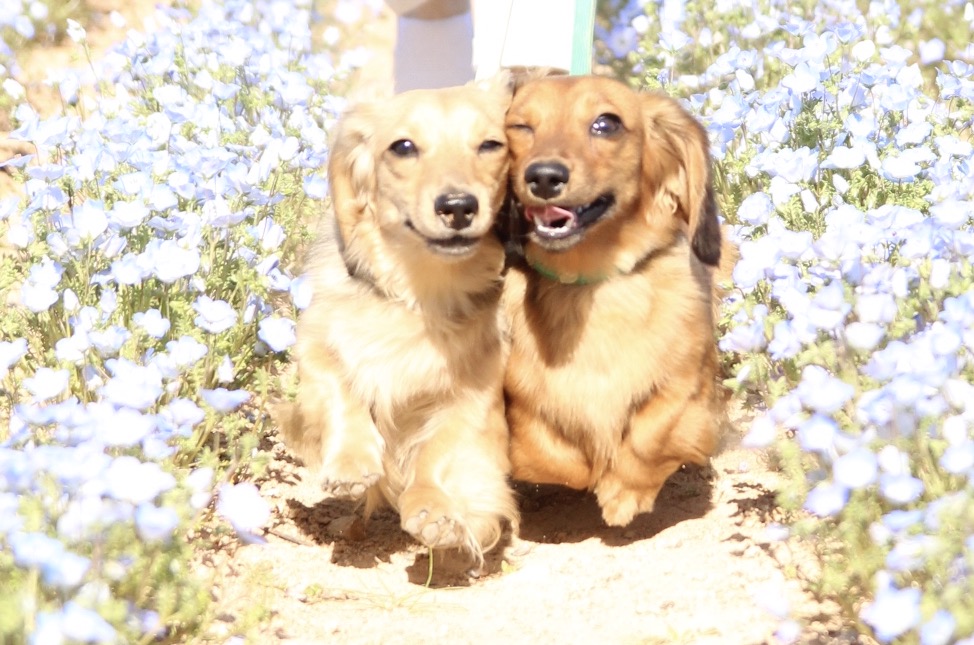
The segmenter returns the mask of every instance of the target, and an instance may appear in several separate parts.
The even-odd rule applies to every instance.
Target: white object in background
[[[571,70],[575,13],[575,3],[571,0],[474,0],[474,65],[477,79],[490,77],[502,67],[514,69],[536,67],[550,68],[554,71],[567,73]]]
[[[428,89],[462,85],[473,79],[474,75],[472,63],[473,53],[472,45],[473,33],[471,14],[466,13],[442,19],[422,19],[399,16],[397,23],[397,36],[394,54],[394,88],[397,93],[413,89]]]
[[[396,93],[412,89],[446,87],[491,77],[502,68],[549,68],[553,71],[567,73],[571,70],[575,14],[575,3],[571,0],[473,0],[473,12],[469,0],[385,0],[397,15],[397,36],[394,54],[394,83]]]

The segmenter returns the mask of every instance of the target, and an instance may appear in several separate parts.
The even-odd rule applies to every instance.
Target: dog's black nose
[[[472,222],[479,209],[479,204],[476,197],[468,193],[447,193],[437,196],[434,202],[434,207],[436,212],[451,229],[460,230],[467,228]]]
[[[534,196],[544,199],[550,199],[560,195],[569,179],[569,169],[564,165],[558,162],[547,161],[530,164],[525,171],[524,178],[530,191]]]

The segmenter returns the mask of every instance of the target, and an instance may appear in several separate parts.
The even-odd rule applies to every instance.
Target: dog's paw
[[[596,488],[595,492],[602,511],[603,518],[608,526],[624,527],[630,524],[636,515],[640,513],[652,512],[654,508],[658,490],[647,491],[629,488],[618,482],[611,482],[604,480]]]
[[[354,500],[361,499],[371,487],[377,484],[384,474],[382,464],[379,458],[368,455],[351,456],[347,455],[327,461],[322,468],[322,489],[327,493],[335,497]]]
[[[436,511],[422,509],[413,515],[402,518],[402,528],[420,542],[428,547],[441,548],[463,547],[467,545],[466,531],[461,520]]]
[[[404,491],[399,500],[402,529],[426,546],[436,548],[459,548],[480,553],[480,544],[472,534],[462,513],[445,493],[437,488],[429,486],[415,486]]]

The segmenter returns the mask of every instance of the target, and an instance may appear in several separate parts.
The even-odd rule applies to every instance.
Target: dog
[[[400,513],[402,528],[427,547],[461,549],[483,562],[483,553],[495,546],[508,525],[516,534],[519,513],[508,478],[510,468],[502,386],[507,351],[499,312],[505,250],[492,229],[506,196],[509,159],[503,120],[512,95],[508,80],[500,78],[492,83],[436,90],[413,90],[380,103],[357,106],[341,117],[327,167],[334,213],[311,254],[307,273],[315,290],[310,306],[298,317],[296,350],[299,384],[296,400],[281,413],[285,444],[321,477],[323,489],[336,496],[364,500],[366,517],[385,500]]]
[[[685,463],[706,464],[717,445],[722,413],[715,335],[713,273],[721,263],[723,242],[712,185],[708,140],[704,128],[674,100],[659,93],[639,93],[614,80],[600,77],[550,77],[525,81],[516,91],[505,122],[511,154],[512,189],[524,228],[523,263],[507,272],[504,299],[512,346],[504,384],[511,441],[510,454],[515,480],[593,490],[608,526],[627,526],[638,513],[651,512],[664,481]],[[731,246],[722,264],[733,261]]]

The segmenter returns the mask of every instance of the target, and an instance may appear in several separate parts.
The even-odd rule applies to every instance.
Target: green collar
[[[579,276],[572,280],[567,280],[548,267],[535,261],[525,258],[528,264],[535,272],[548,279],[561,284],[578,286],[595,284],[605,280],[609,277],[602,275],[592,276]]]

